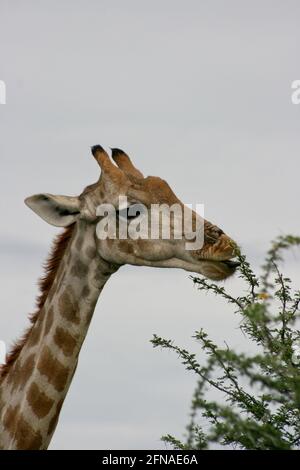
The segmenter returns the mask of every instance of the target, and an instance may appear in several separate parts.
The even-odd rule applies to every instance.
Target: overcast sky
[[[1,206],[0,261],[1,289],[0,338],[9,343],[21,333],[37,293],[36,282],[53,235],[58,232],[28,210],[23,203],[24,197],[41,192],[74,195],[98,178],[98,168],[88,150],[92,144],[125,148],[143,173],[164,177],[184,203],[205,203],[205,215],[240,243],[256,268],[261,264],[269,241],[277,235],[287,233],[299,234],[300,107],[291,103],[291,82],[299,78],[300,1],[231,1],[168,0],[136,1],[130,0],[66,1],[0,0],[0,80],[6,81],[7,105],[0,105]],[[162,434],[171,433],[181,436],[187,419],[194,381],[172,354],[153,349],[149,341],[153,333],[175,339],[178,344],[198,350],[191,337],[196,329],[205,328],[214,340],[245,348],[238,330],[239,318],[219,300],[196,291],[184,271],[123,267],[108,283],[99,300],[74,380],[63,409],[51,448],[117,449],[165,448],[159,440]],[[296,251],[285,267],[299,288],[299,256]],[[227,289],[237,292],[242,286],[236,278],[226,281]]]

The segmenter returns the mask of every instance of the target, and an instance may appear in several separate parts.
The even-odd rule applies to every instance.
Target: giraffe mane
[[[36,308],[35,312],[29,315],[30,325],[20,339],[14,343],[6,358],[6,363],[0,366],[0,380],[6,376],[17,359],[31,333],[34,326],[45,303],[58,271],[60,264],[60,262],[68,246],[73,234],[75,224],[73,224],[68,227],[54,239],[50,253],[44,265],[44,275],[39,280],[38,284],[40,292],[36,301]]]

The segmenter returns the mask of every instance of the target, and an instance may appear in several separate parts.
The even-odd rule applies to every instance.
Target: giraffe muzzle
[[[240,262],[239,261],[229,260],[225,260],[227,261],[223,261],[221,262],[225,264],[229,267],[235,269],[239,267],[240,266]]]

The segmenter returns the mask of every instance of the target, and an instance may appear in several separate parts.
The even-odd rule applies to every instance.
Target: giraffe
[[[47,193],[34,195],[25,200],[26,205],[48,223],[65,229],[56,239],[45,267],[45,274],[40,283],[40,294],[38,298],[36,311],[30,318],[30,327],[8,355],[6,363],[0,370],[0,448],[14,450],[47,449],[58,422],[59,415],[77,366],[79,354],[101,291],[112,274],[116,273],[121,266],[126,264],[155,267],[174,267],[201,274],[215,280],[225,279],[234,273],[238,265],[234,258],[236,253],[234,242],[218,227],[204,220],[204,243],[202,249],[185,251],[183,240],[169,240],[160,238],[155,240],[110,238],[102,239],[97,238],[96,227],[99,220],[96,209],[100,204],[109,203],[117,207],[119,195],[127,196],[130,205],[140,202],[148,206],[153,203],[182,204],[165,181],[157,177],[150,176],[146,177],[135,167],[126,153],[119,149],[112,149],[111,158],[99,144],[92,148],[92,153],[101,168],[100,177],[96,183],[86,187],[78,197],[52,195]],[[193,219],[199,216],[193,213]]]

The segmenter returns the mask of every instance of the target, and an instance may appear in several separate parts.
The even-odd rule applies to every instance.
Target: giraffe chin
[[[216,281],[221,281],[231,276],[235,273],[239,263],[233,260],[226,260],[222,261],[216,260],[201,259],[196,261],[176,258],[175,257],[160,261],[140,260],[136,259],[127,264],[147,266],[157,268],[175,268],[182,269],[188,272],[200,274],[209,279]]]
[[[199,272],[206,277],[212,280],[220,281],[226,279],[234,274],[239,265],[240,264],[230,260],[229,261],[225,261],[201,260],[199,264]]]

